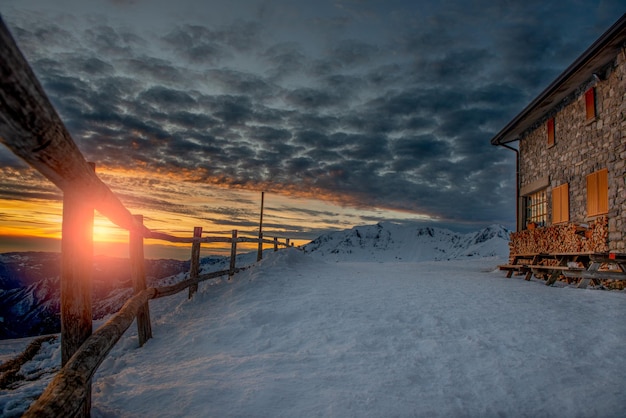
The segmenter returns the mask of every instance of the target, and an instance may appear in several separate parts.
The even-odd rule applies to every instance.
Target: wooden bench
[[[626,280],[626,253],[586,253],[551,253],[511,254],[511,263],[498,266],[500,270],[507,271],[507,278],[512,277],[513,273],[525,274],[525,280],[530,280],[533,274],[538,277],[546,279],[546,285],[553,285],[560,276],[575,279],[580,279],[577,287],[585,289],[591,280],[598,286],[601,280],[607,279],[616,280]],[[548,260],[556,260],[555,265],[540,264]],[[583,267],[571,266],[573,262],[582,264]],[[605,269],[605,265],[613,265],[617,268]]]

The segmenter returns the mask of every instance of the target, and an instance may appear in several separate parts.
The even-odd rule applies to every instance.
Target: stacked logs
[[[511,254],[555,253],[604,252],[608,251],[608,218],[604,216],[596,219],[586,226],[573,223],[554,225],[543,228],[525,230],[511,233],[509,245]]]

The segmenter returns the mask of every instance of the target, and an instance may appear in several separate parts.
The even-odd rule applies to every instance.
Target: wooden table
[[[598,281],[603,279],[622,280],[626,280],[626,254],[622,253],[593,253],[589,255],[590,263],[587,269],[576,271],[564,271],[563,274],[567,277],[580,278],[577,288],[586,288],[591,280]],[[607,267],[612,265],[616,267],[612,268]]]

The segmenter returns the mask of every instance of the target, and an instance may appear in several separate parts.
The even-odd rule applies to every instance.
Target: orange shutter
[[[587,176],[587,216],[593,216],[597,214],[598,210],[598,204],[597,196],[598,192],[597,187],[597,173],[592,173]]]
[[[569,202],[568,185],[567,183],[553,189],[552,194],[552,223],[555,224],[569,221]]]
[[[552,189],[552,224],[556,224],[562,221],[560,219],[561,211],[561,195],[559,189],[561,188],[559,187]]]
[[[561,186],[561,222],[568,222],[569,220],[569,187],[567,183]]]
[[[555,142],[555,123],[554,118],[550,118],[547,122],[547,143],[548,147],[553,146]]]
[[[594,88],[591,88],[585,92],[585,99],[586,115],[586,119],[589,120],[595,118],[596,114],[595,103],[595,93]]]
[[[587,216],[593,216],[608,213],[608,169],[602,169],[587,176]]]
[[[608,213],[608,169],[604,169],[597,172],[598,186],[598,214],[604,214]]]

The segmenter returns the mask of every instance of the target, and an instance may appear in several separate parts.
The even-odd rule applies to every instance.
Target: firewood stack
[[[557,253],[598,252],[604,252],[608,251],[608,218],[604,216],[596,219],[586,226],[573,223],[553,225],[544,228],[530,229],[511,233],[509,245],[511,254]]]

